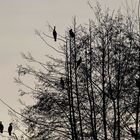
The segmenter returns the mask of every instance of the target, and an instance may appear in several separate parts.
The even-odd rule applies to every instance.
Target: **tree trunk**
[[[72,73],[72,50],[71,46],[72,48],[71,43],[71,36],[70,39],[70,92],[71,100],[72,112],[73,120],[73,124],[74,134],[75,140],[78,140],[77,129],[77,127],[75,115],[74,104],[73,91],[73,87],[72,82],[73,84]]]
[[[105,89],[105,47],[103,42],[103,50],[102,63],[102,87],[103,101],[103,119],[104,133],[104,140],[107,140],[107,130],[106,126],[107,128],[106,115],[106,102]]]
[[[69,73],[70,75],[69,68],[69,64],[68,51],[67,42],[66,44],[66,69],[67,77],[66,75],[67,79],[67,82],[66,80],[67,84],[67,91],[68,95],[69,109],[69,119],[71,130],[71,132],[72,140],[74,140],[74,132],[73,125],[72,112],[71,98],[70,91],[70,87],[69,80],[70,82]]]

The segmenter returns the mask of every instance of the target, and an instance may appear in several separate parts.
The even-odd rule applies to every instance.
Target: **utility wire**
[[[5,102],[0,98],[0,101],[11,110],[15,113],[21,116],[23,116],[21,117],[28,119],[26,117],[15,110],[11,107]]]
[[[23,115],[15,110],[11,107],[5,102],[0,98],[0,101],[11,110],[15,113],[19,115],[27,120],[32,122],[36,124],[44,126],[48,128],[48,125],[42,122],[42,123],[28,118]],[[60,129],[59,131],[61,131]]]
[[[15,110],[11,107],[5,102],[0,98],[0,101],[11,110],[15,113],[23,117],[24,118],[34,122],[34,121],[29,119]],[[18,128],[19,130],[20,131],[26,136],[29,138],[31,138],[21,130]]]

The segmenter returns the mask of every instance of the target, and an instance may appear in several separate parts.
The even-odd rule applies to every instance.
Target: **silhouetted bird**
[[[58,40],[57,39],[57,36],[56,27],[54,25],[53,33],[54,41]]]
[[[3,132],[4,127],[1,120],[0,122],[0,133],[4,133]]]
[[[12,129],[12,123],[10,123],[8,129],[9,136],[11,136],[12,131],[13,127]]]
[[[136,134],[132,127],[130,129],[131,135],[132,137],[136,137]]]
[[[74,31],[73,33],[72,29],[69,30],[70,37],[74,38],[75,36]]]
[[[64,88],[64,81],[62,77],[60,79],[60,83],[63,90]]]
[[[140,79],[136,79],[136,85],[139,89],[140,85]]]
[[[80,58],[77,62],[77,67],[75,68],[78,68],[82,61],[82,60],[81,56]]]

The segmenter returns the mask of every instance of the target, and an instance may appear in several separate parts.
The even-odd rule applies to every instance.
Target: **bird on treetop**
[[[78,68],[82,61],[82,60],[81,56],[77,62],[77,68]]]
[[[74,31],[73,33],[72,29],[70,29],[69,32],[71,38],[74,38],[75,36]]]
[[[57,36],[56,27],[54,25],[53,33],[54,41],[58,40],[57,39]]]
[[[140,85],[140,78],[138,79],[136,79],[136,85],[139,89]]]
[[[131,136],[134,137],[136,136],[136,134],[132,127],[130,128]]]
[[[60,83],[63,90],[64,88],[64,81],[62,77],[60,79]]]

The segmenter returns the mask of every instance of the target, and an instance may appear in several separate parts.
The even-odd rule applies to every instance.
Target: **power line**
[[[22,117],[27,119],[27,118],[15,110],[11,107],[5,102],[0,98],[0,101],[11,110],[15,113],[21,116],[22,116]]]
[[[44,126],[48,128],[48,125],[44,123],[39,122],[28,118],[23,115],[15,110],[11,107],[4,101],[0,98],[0,101],[11,110],[15,113],[19,115],[29,121],[35,123],[35,124]],[[18,127],[19,131],[20,131],[24,134],[26,137],[27,135],[26,136],[25,133],[23,133],[23,130],[22,132]],[[56,130],[62,132],[64,131],[58,130],[54,128],[54,130]],[[29,135],[28,138],[30,138]]]
[[[15,113],[24,118],[27,120],[28,120],[39,125],[45,126],[47,127],[49,126],[43,123],[40,123],[34,120],[28,118],[23,115],[15,110],[11,107],[5,102],[0,98],[0,101],[11,110]]]
[[[21,114],[12,108],[12,107],[11,107],[5,102],[0,98],[0,100],[2,103],[9,108],[10,110],[12,110],[13,112],[25,118],[24,118],[29,120],[28,118],[26,118],[24,115]],[[26,133],[23,132],[23,131],[18,128],[20,132],[22,132],[24,135],[27,136],[28,138],[30,138]],[[7,131],[5,131],[6,133]],[[31,121],[31,120],[30,120]]]
[[[18,138],[15,133],[11,133],[14,135],[12,137],[17,140],[18,140]],[[9,138],[9,136],[6,136],[2,134],[0,134],[1,137]],[[2,131],[7,133],[9,132],[7,131]],[[10,137],[11,137],[11,136],[10,135]]]

